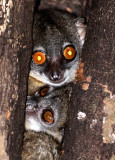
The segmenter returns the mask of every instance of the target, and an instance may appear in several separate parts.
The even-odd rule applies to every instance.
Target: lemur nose
[[[62,69],[59,67],[61,66],[59,62],[60,61],[55,61],[51,63],[49,69],[49,78],[51,81],[55,81],[55,82],[60,80],[62,77]]]
[[[60,75],[59,72],[53,71],[52,73],[51,71],[50,78],[51,80],[56,81],[60,79]]]

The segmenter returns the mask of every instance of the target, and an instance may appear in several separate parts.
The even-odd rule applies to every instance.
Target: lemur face
[[[65,125],[67,118],[68,99],[68,94],[65,88],[61,88],[50,93],[48,94],[50,95],[46,95],[46,90],[45,92],[44,88],[39,92],[40,94],[38,99],[38,95],[36,98],[36,95],[32,97],[30,96],[27,97],[26,108],[26,115],[25,126],[26,130],[32,130],[38,132],[45,132],[51,135],[56,139],[60,141],[62,140],[63,133],[63,129],[65,126]],[[62,95],[63,93],[63,97]]]
[[[31,64],[30,76],[46,84],[48,84],[52,86],[61,86],[70,82],[74,80],[77,68],[79,63],[80,55],[84,41],[85,33],[85,24],[84,26],[81,19],[78,19],[76,21],[74,16],[64,12],[58,11],[47,10],[43,10],[35,13],[33,29],[33,52]]]
[[[26,105],[26,129],[29,130],[33,130],[37,132],[48,130],[48,128],[50,129],[51,127],[55,127],[55,125],[57,121],[58,113],[57,109],[55,109],[55,106],[52,108],[50,101],[45,100],[48,102],[46,104],[43,97],[43,101],[39,101],[39,103],[34,99],[28,99]]]

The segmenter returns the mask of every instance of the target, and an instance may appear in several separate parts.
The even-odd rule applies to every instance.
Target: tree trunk
[[[1,14],[0,31],[0,87],[0,151],[0,160],[17,160],[21,159],[22,142],[24,129],[24,112],[26,97],[28,72],[29,70],[29,64],[31,56],[32,48],[32,23],[33,17],[34,1],[28,0],[19,0],[21,1],[13,0],[7,1],[0,1],[0,6],[2,10]]]
[[[98,0],[94,0],[93,3],[92,8],[89,15],[89,24],[88,24],[86,40],[82,55],[82,62],[78,72],[79,76],[77,76],[76,81],[79,81],[81,83],[77,83],[73,86],[73,90],[71,98],[71,103],[69,107],[68,118],[68,125],[66,129],[65,137],[64,142],[63,152],[61,159],[64,160],[114,160],[115,158],[115,97],[115,7],[114,9],[115,4],[115,0],[104,1]]]

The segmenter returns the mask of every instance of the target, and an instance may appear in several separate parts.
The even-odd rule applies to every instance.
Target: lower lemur
[[[46,94],[46,90],[45,92],[43,91],[41,91],[46,89],[47,88],[43,88],[40,92],[42,95],[38,96],[36,95],[32,97],[29,95],[26,103],[26,113],[25,126],[26,130],[32,130],[38,132],[44,132],[50,135],[55,139],[60,142],[62,141],[64,129],[63,128],[65,127],[67,119],[67,115],[68,105],[69,100],[68,99],[69,95],[69,91],[67,87],[63,87],[54,90],[48,94],[46,95],[44,97],[44,94]]]
[[[69,92],[70,88],[64,87],[53,90],[53,92],[48,93],[48,88],[46,87],[41,89],[36,93],[32,96],[28,96],[26,106],[26,111],[25,128],[26,130],[24,136],[24,142],[22,156],[22,160],[33,160],[31,159],[38,160],[46,160],[44,159],[51,160],[58,160],[60,155],[60,150],[63,137],[64,133],[64,129],[66,125],[67,119],[67,114],[69,98]]]

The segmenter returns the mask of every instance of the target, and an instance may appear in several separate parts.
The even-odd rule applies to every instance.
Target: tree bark
[[[7,1],[1,1],[0,6],[2,10],[1,14],[0,31],[0,44],[1,42],[0,49],[0,148],[1,152],[0,155],[0,159],[5,160],[17,160],[21,159],[22,142],[23,138],[24,126],[24,113],[26,97],[27,89],[27,81],[28,77],[29,65],[32,49],[32,25],[33,17],[34,1],[28,0],[19,0],[21,1],[13,0]],[[4,145],[5,142],[5,147]]]
[[[76,83],[73,87],[73,91],[71,97],[71,103],[69,107],[68,118],[68,124],[65,135],[64,144],[61,160],[111,160],[115,159],[115,98],[115,0],[104,1],[98,0],[94,0],[90,11],[89,18],[89,23],[87,29],[87,39],[84,46],[82,56],[82,62],[78,72],[79,76],[75,79],[81,83]]]

